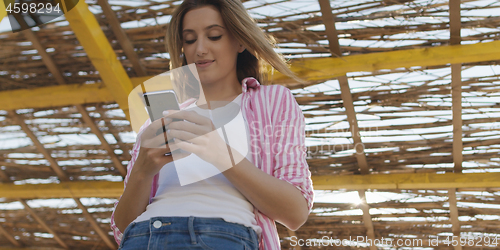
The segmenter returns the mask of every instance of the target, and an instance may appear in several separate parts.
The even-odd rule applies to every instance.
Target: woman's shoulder
[[[274,103],[278,98],[278,102],[284,101],[289,99],[294,98],[293,94],[289,88],[285,86],[276,84],[272,84],[274,85],[261,85],[259,89],[260,89],[267,98],[269,100]]]
[[[282,85],[276,84],[272,84],[270,85],[260,85],[258,89],[258,91],[262,91],[270,95],[273,95],[283,93],[291,93],[291,90],[287,87]]]

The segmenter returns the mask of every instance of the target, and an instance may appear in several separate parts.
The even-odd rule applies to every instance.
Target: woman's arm
[[[288,182],[267,174],[260,170],[252,163],[245,158],[233,167],[223,172],[225,176],[256,208],[270,218],[279,222],[294,231],[301,227],[307,220],[309,212],[308,205],[305,198],[297,188]]]
[[[179,148],[195,154],[202,159],[216,166],[226,177],[256,208],[269,217],[282,223],[291,229],[296,230],[305,222],[312,207],[313,193],[309,169],[306,159],[305,134],[305,120],[301,110],[289,89],[283,86],[276,85],[266,93],[270,101],[268,106],[273,108],[269,112],[273,122],[272,126],[275,130],[283,128],[282,133],[274,133],[270,139],[271,143],[276,143],[281,146],[279,152],[268,152],[271,148],[259,149],[273,165],[264,167],[272,169],[272,176],[262,171],[235,150],[231,148],[233,159],[244,159],[232,166],[231,160],[228,154],[228,146],[217,132],[211,120],[192,111],[181,111],[169,110],[167,115],[171,118],[178,118],[186,121],[171,122],[168,134],[176,140],[171,146],[173,151]]]
[[[132,169],[139,153],[140,147],[140,138],[138,135],[136,143],[133,146],[131,154],[131,159],[128,164],[127,169],[127,173],[124,179],[124,194],[121,195],[118,201],[115,202],[113,211],[111,215],[111,224],[110,226],[113,232],[115,240],[119,246],[122,238],[122,233],[124,229],[120,222],[121,222],[120,216],[119,214],[117,219],[115,219],[115,216],[116,210],[122,199],[123,198],[128,185],[127,184],[129,180],[131,172]],[[116,221],[118,221],[120,225],[118,228]],[[144,124],[140,129],[141,131],[144,127]],[[139,132],[140,136],[141,132]]]
[[[149,202],[154,177],[164,165],[173,160],[172,156],[165,156],[166,153],[170,152],[170,148],[164,144],[164,135],[162,134],[155,136],[157,131],[163,124],[168,125],[172,119],[164,118],[164,123],[159,119],[150,124],[149,120],[142,126],[139,132],[136,143],[135,143],[131,154],[132,158],[127,167],[127,175],[124,181],[125,188],[123,193],[119,200],[115,204],[115,208],[111,217],[111,226],[117,243],[121,242],[122,233],[131,222],[144,212]]]
[[[272,113],[273,127],[272,146],[265,149],[260,149],[261,154],[265,154],[273,159],[273,176],[269,175],[258,168],[247,159],[238,155],[243,160],[223,173],[226,177],[256,208],[272,219],[280,222],[292,230],[296,230],[305,223],[312,208],[314,194],[310,177],[309,167],[306,160],[305,131],[305,120],[303,113],[289,89],[278,85],[273,91],[272,96],[282,96]],[[263,150],[276,150],[269,153]]]
[[[129,178],[124,191],[117,204],[114,211],[113,218],[116,226],[120,232],[124,232],[127,226],[141,214],[145,211],[146,207],[149,203],[149,199],[152,185],[153,177],[145,175],[132,169],[132,171]]]

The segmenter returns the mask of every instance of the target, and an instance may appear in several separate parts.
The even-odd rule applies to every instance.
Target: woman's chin
[[[200,81],[201,85],[205,85],[206,86],[210,85],[217,80],[211,77],[204,77],[200,75]]]

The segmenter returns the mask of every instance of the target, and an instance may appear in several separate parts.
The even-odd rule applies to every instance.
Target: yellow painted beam
[[[500,187],[500,173],[468,173],[470,174],[454,173],[439,174],[431,173],[413,173],[409,174],[377,174],[369,175],[315,176],[312,179],[315,190],[325,190],[348,189],[356,190],[361,189],[438,189],[461,188],[477,188]]]
[[[315,190],[334,190],[345,189],[349,190],[372,189],[438,189],[461,188],[500,188],[500,173],[467,173],[469,174],[455,173],[438,174],[432,173],[413,173],[411,174],[388,174],[366,175],[342,175],[320,176],[312,176],[313,185]],[[123,190],[123,182],[95,181],[71,181],[58,184],[28,184],[24,185],[4,184],[0,184],[0,197],[13,199],[14,198],[27,199],[68,197],[75,198],[89,197],[116,198],[122,194]]]
[[[34,89],[26,89],[7,91],[0,91],[0,109],[7,110],[11,110],[27,108],[47,108],[51,107],[100,102],[111,102],[115,100],[112,94],[104,87],[99,87],[99,84],[86,85],[74,84],[65,85],[46,87],[42,87]]]
[[[441,65],[449,63],[465,63],[494,60],[500,60],[500,41],[467,45],[442,46],[423,49],[416,49],[348,56],[340,58],[325,58],[294,61],[291,68],[301,77],[308,80],[321,79],[329,79],[340,76],[348,72],[370,71],[378,69],[417,66],[424,66]],[[0,91],[0,108],[5,109],[38,108],[89,103],[94,102],[117,101],[115,87],[109,87],[108,82],[103,78],[107,85],[112,91],[107,92],[104,88],[99,90],[95,85],[88,86],[84,85],[79,88],[71,85],[57,89],[56,87],[44,87],[28,90]],[[132,88],[154,76],[130,78]],[[276,73],[272,79],[281,80],[286,79],[283,75]],[[97,90],[97,92],[87,91],[91,89]],[[110,84],[117,84],[118,80],[114,83],[112,80]],[[93,62],[97,60],[94,55]],[[56,91],[59,98],[55,97]],[[112,79],[117,78],[110,75]]]
[[[478,62],[496,60],[500,60],[500,41],[493,41],[493,42],[464,45],[440,46],[435,47],[404,50],[356,55],[339,58],[320,58],[314,59],[294,60],[291,66],[291,70],[297,74],[301,78],[309,80],[325,80],[337,77],[349,72],[370,72],[382,69],[393,69],[402,67],[423,66],[432,66],[449,64]],[[287,78],[278,72],[271,79],[279,81]]]
[[[0,22],[2,22],[3,18],[7,16],[7,11],[6,13],[5,5],[3,0],[0,0]]]
[[[10,110],[30,108],[47,108],[61,106],[66,106],[92,103],[115,102],[115,99],[111,92],[105,87],[99,84],[87,84],[83,85],[79,84],[70,84],[66,85],[54,86],[46,87],[42,87],[34,89],[25,89],[6,91],[0,91],[0,109],[6,110]],[[131,81],[134,87],[151,78],[150,76],[146,77],[142,77],[132,78]],[[151,84],[150,88],[155,88]],[[165,88],[165,84],[161,87]]]
[[[65,16],[77,38],[84,49],[95,68],[99,71],[101,78],[120,107],[124,112],[129,118],[128,103],[128,94],[132,91],[133,87],[132,83],[130,79],[106,37],[101,28],[93,13],[88,9],[88,5],[83,1],[79,1],[77,5],[71,10]]]
[[[59,184],[28,184],[24,185],[4,184],[0,184],[0,197],[15,199],[15,198],[22,199],[53,198],[60,198],[64,197],[73,198],[91,197],[112,198],[117,198],[123,193],[124,187],[122,182],[96,181],[76,181],[72,182],[62,182]]]

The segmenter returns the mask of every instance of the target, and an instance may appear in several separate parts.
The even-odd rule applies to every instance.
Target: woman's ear
[[[241,43],[240,46],[238,50],[238,53],[243,53],[241,52],[245,51],[246,47],[245,49],[245,45],[244,47]]]

